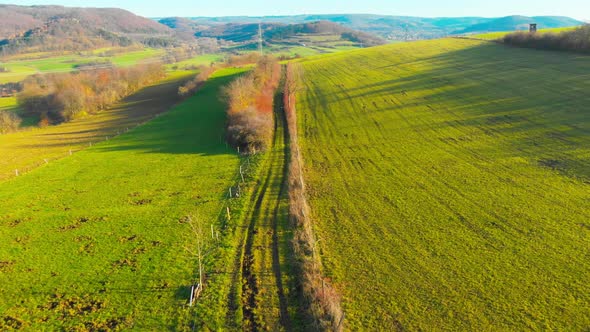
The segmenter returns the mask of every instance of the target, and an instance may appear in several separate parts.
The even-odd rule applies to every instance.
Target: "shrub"
[[[522,47],[534,48],[547,50],[568,51],[586,53],[590,53],[590,24],[573,30],[557,33],[540,33],[518,32],[509,34],[503,37],[503,41],[505,44]]]
[[[179,88],[179,96],[187,96],[193,94],[208,80],[211,75],[217,68],[213,66],[199,66],[199,73],[195,77],[195,78],[189,81]]]
[[[35,75],[26,79],[23,84],[22,91],[17,97],[19,104],[27,115],[42,116],[47,118],[44,123],[53,123],[72,120],[78,115],[85,113],[91,114],[105,108],[110,104],[162,78],[165,74],[162,64],[145,64],[127,68],[114,68],[91,70],[86,70],[81,72],[41,75]]]
[[[234,146],[238,147],[245,152],[253,152],[264,150],[269,144],[272,138],[274,121],[273,114],[273,106],[274,96],[280,81],[281,67],[276,58],[263,57],[258,60],[255,69],[231,82],[223,91],[223,95],[228,105],[228,141]]]
[[[0,111],[0,134],[4,134],[18,130],[20,126],[22,121],[20,117],[12,112],[4,111]]]

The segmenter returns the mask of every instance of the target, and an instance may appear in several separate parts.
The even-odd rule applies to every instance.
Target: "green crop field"
[[[17,104],[16,97],[3,97],[5,98],[0,98],[0,111],[14,111],[18,108]]]
[[[392,45],[301,60],[305,70],[304,88],[298,96],[299,126],[309,197],[325,271],[342,294],[347,326],[349,330],[450,330],[483,331],[547,330],[582,331],[590,327],[590,131],[590,56],[512,48],[475,40],[445,39]]]
[[[191,235],[188,218],[206,225],[205,235],[224,203],[224,193],[234,181],[240,159],[223,141],[225,118],[224,106],[218,99],[219,88],[233,78],[237,70],[225,70],[214,75],[201,91],[169,112],[146,124],[120,136],[39,168],[25,175],[0,183],[0,330],[15,327],[27,330],[147,330],[156,331],[189,329],[195,312],[186,308],[190,285],[194,282],[197,260],[184,247],[194,246],[196,239]],[[226,303],[220,292],[209,294],[202,299],[203,303]],[[211,307],[195,311],[207,312]]]
[[[8,68],[8,72],[0,73],[0,84],[10,82],[16,82],[21,81],[30,75],[37,73],[44,73],[67,72],[74,70],[77,65],[99,61],[111,61],[114,65],[122,67],[127,66],[131,66],[150,59],[158,58],[164,54],[164,50],[147,48],[143,50],[129,52],[107,57],[102,57],[95,55],[71,55],[46,57],[35,59],[24,60],[20,59],[9,60],[5,62],[0,62],[0,67]]]

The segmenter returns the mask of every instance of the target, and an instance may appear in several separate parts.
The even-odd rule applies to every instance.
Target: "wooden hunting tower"
[[[537,24],[535,23],[531,23],[529,28],[529,32],[533,33],[537,32]]]

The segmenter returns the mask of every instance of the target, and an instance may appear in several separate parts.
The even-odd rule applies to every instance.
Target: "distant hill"
[[[375,35],[351,29],[336,23],[328,21],[320,21],[316,22],[297,24],[293,24],[275,28],[265,33],[265,36],[273,40],[281,41],[290,38],[295,38],[302,35],[314,34],[323,35],[331,35],[340,36],[341,41],[348,41],[361,44],[364,46],[375,46],[385,44],[385,40]]]
[[[483,23],[475,24],[469,27],[455,31],[455,33],[462,34],[472,33],[504,31],[527,30],[530,23],[536,23],[540,29],[551,28],[557,28],[581,25],[583,22],[567,17],[552,16],[550,17],[537,17],[515,16],[509,16],[501,18],[495,19],[491,21]]]
[[[37,51],[78,50],[112,45],[125,46],[137,42],[157,45],[171,41],[175,31],[166,26],[147,18],[141,17],[125,10],[112,8],[71,8],[59,6],[28,6],[0,5],[0,47],[3,54]]]
[[[580,25],[584,22],[565,17],[539,17],[527,18],[523,16],[515,16],[523,19],[513,20],[512,25],[510,19],[502,18],[463,17],[451,18],[429,18],[398,16],[363,14],[334,14],[332,15],[306,15],[284,16],[246,17],[191,17],[191,21],[200,26],[215,26],[227,24],[252,24],[262,22],[266,23],[297,24],[321,21],[328,21],[340,24],[351,29],[373,34],[391,40],[413,40],[438,38],[456,34],[485,31],[513,30],[520,26],[533,20],[542,28],[564,27]]]

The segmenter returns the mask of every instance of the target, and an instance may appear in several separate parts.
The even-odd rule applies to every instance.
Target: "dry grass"
[[[322,266],[320,257],[317,255],[316,246],[309,206],[305,196],[305,183],[303,177],[303,163],[298,143],[297,118],[295,104],[295,98],[302,73],[301,68],[291,63],[287,67],[285,86],[284,101],[290,141],[290,159],[288,180],[289,190],[289,214],[295,229],[293,244],[298,261],[301,277],[301,286],[306,301],[306,305],[312,317],[314,327],[319,330],[343,331],[344,315],[340,303],[340,296],[327,279],[322,276]]]

